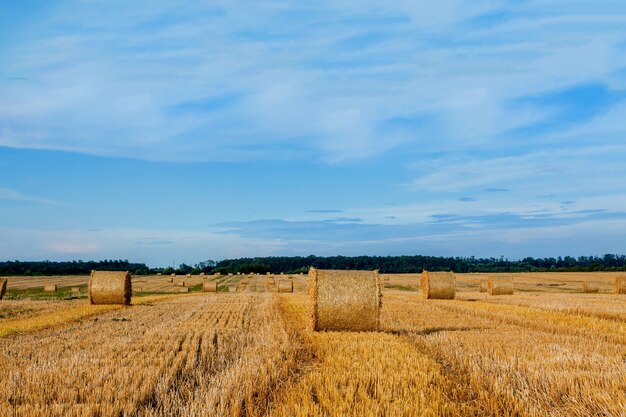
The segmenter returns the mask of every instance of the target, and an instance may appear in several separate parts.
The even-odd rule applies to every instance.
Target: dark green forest
[[[210,260],[193,265],[182,264],[175,268],[151,268],[142,263],[134,263],[126,260],[76,261],[57,262],[47,261],[12,261],[0,262],[0,276],[25,275],[87,275],[92,270],[126,270],[137,275],[153,274],[158,272],[165,273],[238,273],[267,273],[293,273],[306,272],[310,266],[322,269],[352,269],[371,270],[378,269],[382,273],[417,273],[423,270],[442,270],[462,273],[475,272],[550,272],[626,271],[626,255],[607,254],[603,256],[591,256],[547,258],[535,258],[529,257],[519,260],[510,260],[503,258],[447,257],[420,256],[344,256],[322,257],[312,255],[307,257],[270,257],[227,259],[218,262]]]

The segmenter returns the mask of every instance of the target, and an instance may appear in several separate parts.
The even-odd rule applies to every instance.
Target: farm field
[[[269,276],[219,276],[219,293],[174,294],[181,288],[166,277],[133,277],[133,287],[143,286],[146,292],[170,294],[133,296],[133,306],[89,306],[85,298],[11,298],[20,291],[39,287],[59,277],[28,277],[30,287],[14,286],[9,278],[9,297],[0,302],[0,327],[14,330],[0,338],[0,416],[109,416],[128,415],[155,416],[561,416],[626,416],[626,295],[608,294],[615,273],[513,274],[516,293],[511,296],[490,296],[477,291],[482,274],[457,274],[457,300],[420,300],[418,275],[384,275],[382,332],[313,332],[308,328],[309,310],[305,276]],[[294,281],[294,294],[277,293],[275,287],[281,278]],[[600,294],[580,294],[582,280],[600,284]],[[34,328],[27,324],[56,316],[69,318]],[[195,289],[203,281],[203,277],[176,277]]]

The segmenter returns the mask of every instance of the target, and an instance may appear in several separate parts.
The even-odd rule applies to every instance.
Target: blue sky
[[[0,259],[51,260],[125,258],[157,265],[244,256],[287,255],[421,254],[453,256],[553,256],[626,253],[626,7],[623,1],[436,1],[252,2],[26,1],[0,3]]]

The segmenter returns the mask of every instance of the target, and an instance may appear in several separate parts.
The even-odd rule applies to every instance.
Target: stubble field
[[[264,276],[221,276],[218,294],[198,292],[204,278],[134,277],[135,294],[132,307],[89,306],[82,294],[73,300],[36,293],[36,289],[60,277],[25,278],[13,286],[10,277],[9,296],[0,302],[0,416],[347,416],[358,415],[369,416],[626,416],[626,296],[609,294],[614,274],[597,273],[589,274],[515,274],[516,292],[511,296],[489,296],[478,291],[479,274],[457,274],[457,300],[420,300],[418,275],[390,275],[383,291],[382,331],[377,333],[337,332],[312,332],[308,327],[309,312],[305,276],[294,276],[294,294],[276,293],[277,280],[289,278],[276,276],[274,285]],[[580,294],[581,281],[598,282],[600,294]],[[71,285],[81,285],[76,277],[61,277]],[[178,294],[183,279],[191,293]]]

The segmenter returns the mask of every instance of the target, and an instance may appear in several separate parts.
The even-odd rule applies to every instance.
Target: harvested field
[[[3,300],[0,309],[0,415],[33,416],[95,415],[190,416],[438,416],[622,416],[626,405],[626,301],[623,295],[610,294],[614,276],[592,278],[600,284],[601,293],[585,294],[580,292],[583,275],[568,277],[537,276],[516,278],[514,295],[492,296],[479,292],[478,281],[487,277],[457,274],[458,291],[456,300],[423,300],[412,286],[419,285],[418,275],[392,275],[384,292],[380,332],[315,332],[310,329],[306,276],[294,276],[294,293],[266,293],[264,276],[255,276],[241,293],[223,293],[246,276],[221,277],[217,293],[168,294],[163,296],[133,297],[133,306],[89,306],[86,300]],[[563,287],[536,286],[542,283],[564,282]],[[19,325],[22,330],[2,333],[3,329],[14,329]]]

